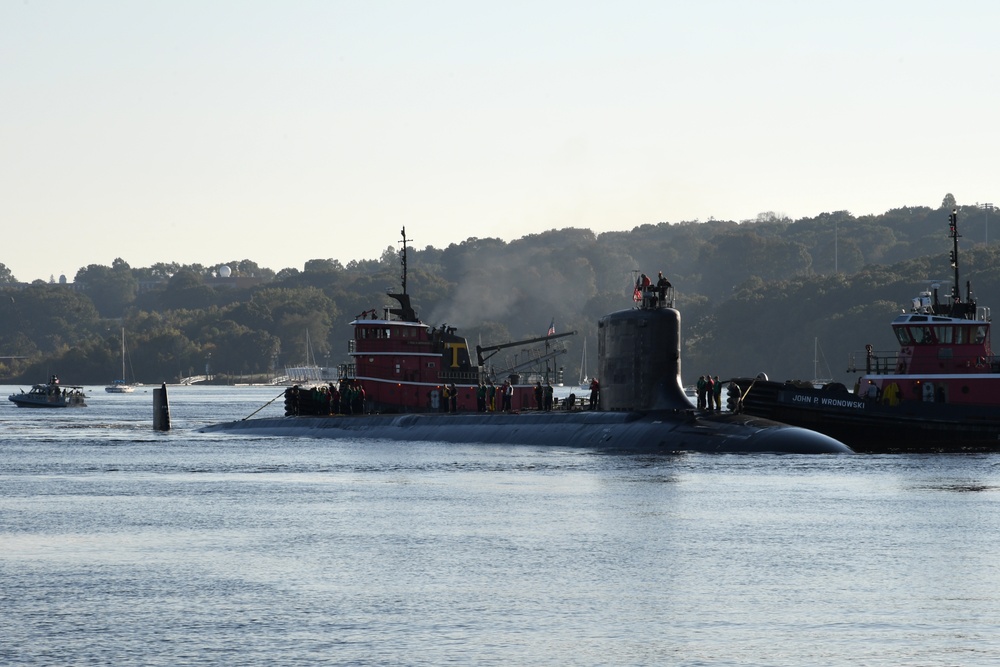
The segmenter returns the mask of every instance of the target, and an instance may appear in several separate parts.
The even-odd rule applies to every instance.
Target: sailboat
[[[294,366],[286,366],[285,371],[288,382],[296,384],[312,384],[334,382],[340,378],[336,368],[318,366],[312,348],[308,328],[305,333],[305,345],[306,359],[304,365]]]
[[[814,361],[813,359],[814,368],[812,384],[815,388],[821,388],[825,385],[833,381],[830,376],[830,370],[827,364],[826,369],[828,376],[826,377],[819,377],[819,372],[820,356],[822,351],[818,341],[818,336],[814,340]],[[825,365],[825,356],[823,362]]]
[[[584,337],[583,342],[580,370],[579,381],[579,386],[584,389],[589,389],[591,380],[587,375],[587,360],[586,337]]]
[[[121,338],[121,352],[122,366],[121,379],[114,380],[104,388],[107,393],[116,393],[121,394],[134,392],[135,385],[130,383],[125,379],[126,375],[126,359],[125,336],[125,331],[122,327]]]

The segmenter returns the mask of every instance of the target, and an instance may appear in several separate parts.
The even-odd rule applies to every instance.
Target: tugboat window
[[[946,326],[939,326],[934,328],[938,342],[944,344],[952,344],[952,327]]]

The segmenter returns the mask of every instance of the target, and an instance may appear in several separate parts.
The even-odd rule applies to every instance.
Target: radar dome
[[[227,278],[231,276],[232,271],[230,267],[226,265],[224,265],[219,268],[218,272],[220,277]]]

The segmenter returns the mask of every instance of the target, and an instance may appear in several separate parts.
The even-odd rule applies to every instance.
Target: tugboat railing
[[[898,351],[873,351],[866,351],[866,357],[865,370],[866,374],[890,374],[897,371],[899,362],[899,355]]]
[[[861,353],[853,352],[848,354],[848,367],[845,372],[854,373],[863,371],[870,375],[882,375],[903,374],[907,373],[906,361],[901,358],[898,350],[885,351],[867,350]],[[938,356],[939,360],[948,364],[949,368],[940,370],[942,372],[998,372],[1000,368],[1000,360],[995,356],[956,355],[954,356]],[[865,358],[864,369],[858,368],[856,360],[858,354],[863,354]],[[963,367],[968,370],[960,371]]]
[[[443,381],[454,381],[466,384],[478,384],[480,380],[480,374],[478,370],[474,371],[466,371],[462,370],[458,371],[442,370],[439,375],[439,378]]]

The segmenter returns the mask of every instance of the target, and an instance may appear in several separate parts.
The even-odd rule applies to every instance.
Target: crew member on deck
[[[481,381],[480,381],[477,388],[477,411],[481,413],[486,411],[486,385]]]
[[[666,292],[671,287],[671,283],[667,280],[661,270],[658,274],[658,280],[656,284],[657,291],[658,293],[659,305],[662,306],[666,304]]]

